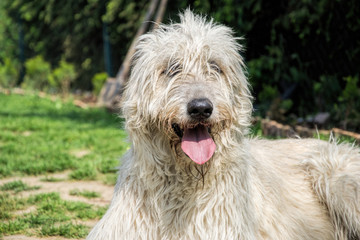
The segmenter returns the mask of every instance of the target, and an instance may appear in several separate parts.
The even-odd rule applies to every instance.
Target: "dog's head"
[[[252,110],[251,98],[244,70],[243,60],[239,53],[241,47],[236,41],[228,27],[216,24],[211,21],[207,22],[203,17],[195,15],[188,9],[181,17],[180,23],[160,27],[152,32],[144,35],[139,39],[133,61],[133,66],[129,82],[124,92],[123,100],[123,113],[126,120],[126,127],[132,137],[141,133],[142,137],[154,137],[160,134],[174,145],[180,145],[183,152],[195,162],[199,164],[205,163],[213,156],[215,149],[222,150],[242,138],[249,124]]]

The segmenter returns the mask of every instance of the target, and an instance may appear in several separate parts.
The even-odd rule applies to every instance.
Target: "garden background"
[[[100,91],[107,78],[115,77],[137,32],[148,9],[150,1],[112,0],[80,0],[76,1],[54,0],[0,0],[0,238],[11,239],[36,239],[40,237],[71,238],[84,238],[90,228],[104,212],[111,196],[112,187],[116,178],[117,157],[121,156],[127,149],[126,135],[122,129],[122,119],[104,109],[93,106]],[[237,36],[243,37],[244,56],[253,93],[256,119],[270,119],[293,127],[298,126],[322,129],[338,128],[354,132],[360,132],[360,37],[360,0],[280,0],[275,2],[263,0],[222,0],[174,0],[168,2],[163,22],[177,21],[179,12],[189,7],[196,12],[213,18],[217,21],[231,27]],[[253,128],[253,133],[262,135],[259,125]]]

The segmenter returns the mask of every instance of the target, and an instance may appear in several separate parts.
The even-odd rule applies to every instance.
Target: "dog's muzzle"
[[[187,105],[187,112],[190,118],[191,123],[181,129],[181,127],[175,123],[171,125],[174,131],[181,139],[181,147],[185,154],[197,164],[203,164],[209,160],[213,155],[215,151],[216,146],[210,134],[210,128],[207,120],[211,115],[213,111],[213,103],[208,99],[206,98],[192,99]]]

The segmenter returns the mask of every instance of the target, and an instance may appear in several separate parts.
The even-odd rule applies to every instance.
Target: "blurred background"
[[[354,0],[222,0],[72,0],[0,0],[0,239],[8,240],[63,239],[84,239],[89,231],[105,212],[110,202],[117,177],[118,158],[130,148],[122,119],[98,105],[104,98],[104,106],[112,105],[128,76],[128,69],[134,38],[156,26],[153,22],[178,22],[178,13],[189,7],[195,12],[209,17],[232,28],[244,47],[243,55],[247,65],[247,74],[252,87],[255,109],[251,134],[259,137],[276,138],[297,136],[330,139],[360,144],[360,0]]]
[[[226,0],[222,1],[206,0],[172,0],[167,3],[163,19],[164,23],[178,20],[178,13],[188,7],[195,11],[233,28],[237,36],[243,36],[245,49],[243,53],[248,69],[248,74],[254,96],[255,115],[292,125],[310,125],[316,122],[320,128],[331,128],[335,126],[352,131],[360,132],[360,86],[359,79],[360,57],[360,0],[280,0],[275,2],[264,0]],[[91,91],[96,97],[107,78],[116,76],[130,46],[147,13],[152,0],[79,0],[75,1],[59,0],[0,0],[0,87],[9,89],[17,87],[54,93],[72,93],[80,91]]]

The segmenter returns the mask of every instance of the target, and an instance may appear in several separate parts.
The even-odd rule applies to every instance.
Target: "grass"
[[[70,191],[70,195],[77,196],[82,196],[86,198],[97,198],[101,196],[100,193],[92,191],[86,191],[88,190],[81,191],[78,189],[74,189]]]
[[[76,224],[68,223],[66,224],[62,224],[57,226],[53,225],[46,225],[42,226],[40,232],[42,236],[62,236],[68,238],[74,238],[78,239],[79,238],[83,238],[87,236],[89,229],[87,226],[80,224]]]
[[[7,95],[0,93],[0,179],[5,177],[31,175],[45,175],[40,180],[46,182],[61,182],[67,178],[57,178],[50,175],[55,172],[69,171],[68,178],[76,180],[98,180],[110,184],[114,184],[116,180],[116,168],[119,164],[119,158],[128,148],[129,144],[125,141],[126,133],[121,129],[122,120],[116,116],[107,112],[103,109],[97,108],[82,109],[75,106],[70,102],[59,99],[41,98],[34,94],[16,95]],[[86,237],[90,228],[82,223],[89,220],[99,219],[105,212],[107,208],[78,201],[63,200],[57,192],[23,196],[20,192],[36,190],[39,186],[30,186],[22,181],[17,180],[0,185],[0,236],[19,234],[41,236],[58,236],[77,239]],[[90,199],[100,197],[98,192],[73,190],[70,194],[80,196]]]
[[[16,180],[16,181],[9,182],[4,184],[1,186],[0,185],[0,190],[4,191],[8,191],[11,190],[15,192],[16,193],[24,191],[35,190],[39,189],[41,187],[39,186],[29,186],[20,180]]]
[[[346,136],[332,136],[328,134],[314,134],[314,138],[318,138],[318,139],[326,141],[330,141],[334,140],[337,143],[345,143],[356,144],[356,139],[352,138],[354,137]]]
[[[100,218],[106,211],[106,207],[96,207],[87,203],[72,201],[68,201],[61,199],[58,193],[52,192],[54,193],[44,193],[31,196],[25,199],[20,199],[7,194],[0,195],[1,211],[0,216],[2,221],[0,223],[0,235],[7,235],[32,232],[37,232],[37,235],[44,236],[62,236],[68,238],[82,238],[86,236],[89,230],[87,226],[80,224],[74,223],[74,219],[76,221],[82,220],[82,221]],[[21,216],[17,216],[9,212],[21,209],[23,209],[30,206],[36,206],[36,210],[29,213],[26,213]]]
[[[125,140],[127,134],[120,128],[122,124],[120,119],[102,109],[96,108],[82,109],[75,106],[70,102],[65,102],[59,99],[53,101],[47,98],[41,98],[35,95],[6,95],[0,93],[0,144],[0,178],[19,174],[36,175],[57,172],[72,169],[70,177],[77,180],[88,179],[97,179],[100,174],[115,173],[114,169],[119,164],[118,159],[129,146]],[[71,153],[79,149],[89,149],[88,154],[78,157]]]
[[[14,211],[24,209],[26,206],[27,205],[25,200],[24,199],[13,196],[8,193],[0,193],[0,219],[1,221],[10,219],[13,217],[13,213]],[[1,234],[1,229],[0,232]]]
[[[58,178],[51,176],[45,176],[45,177],[40,179],[41,181],[46,182],[60,182],[66,180],[62,178]]]
[[[62,200],[58,193],[52,192],[54,193],[48,193],[38,194],[34,196],[29,197],[27,201],[29,204],[33,204],[38,205],[36,213],[31,213],[27,215],[29,222],[35,224],[53,222],[64,222],[73,219],[87,220],[101,217],[105,213],[106,209],[105,207],[95,207],[89,204],[81,202]]]

